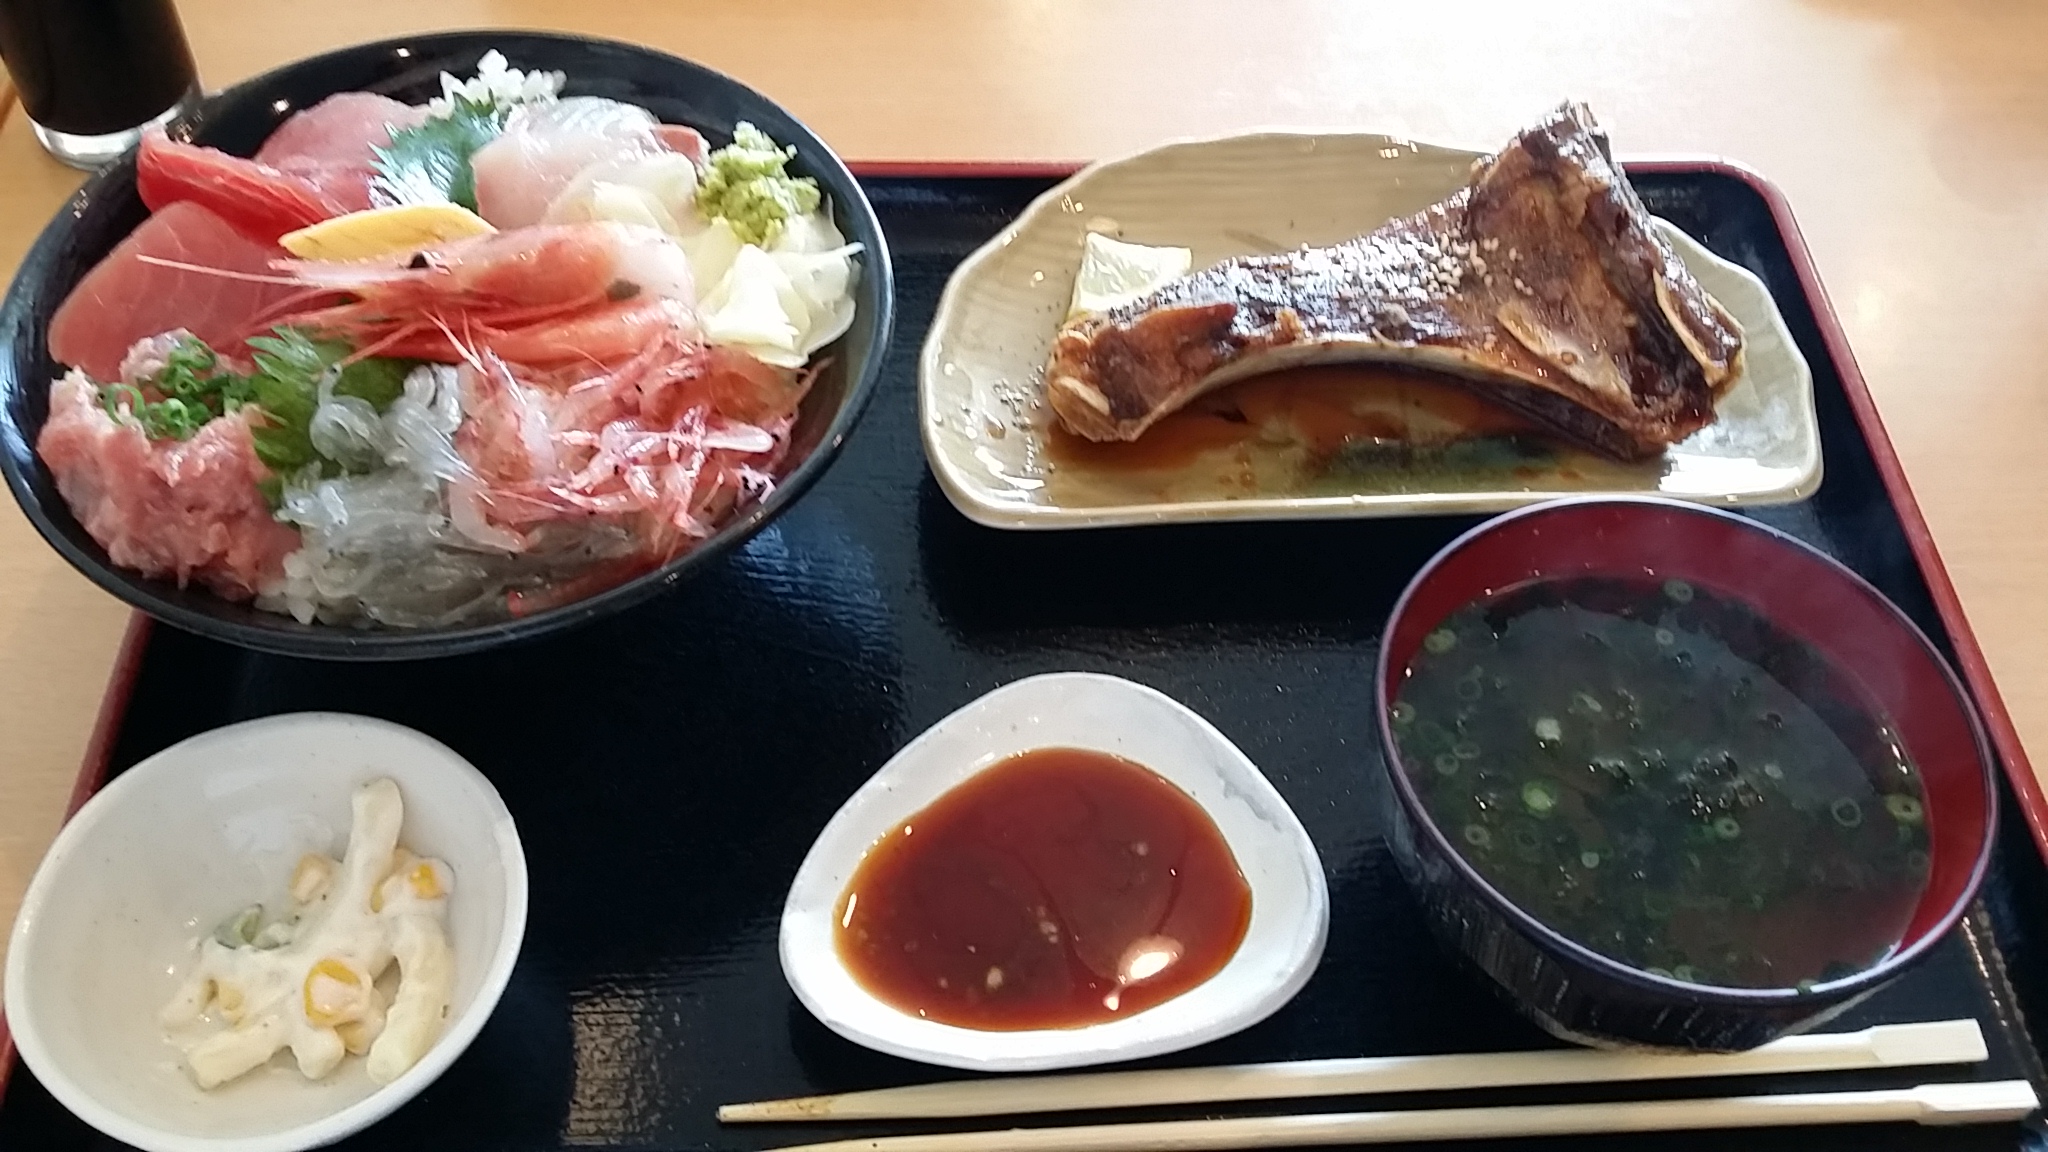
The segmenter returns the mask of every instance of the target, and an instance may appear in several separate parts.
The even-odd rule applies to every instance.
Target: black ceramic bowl
[[[717,147],[743,119],[798,149],[791,170],[817,179],[833,205],[837,226],[863,247],[853,327],[823,355],[831,361],[802,404],[781,482],[766,500],[743,511],[698,548],[651,573],[593,596],[523,618],[444,629],[399,630],[310,625],[116,568],[71,513],[32,448],[48,412],[49,383],[60,371],[49,357],[44,337],[49,319],[75,283],[147,214],[136,193],[133,153],[92,178],[49,225],[27,255],[0,309],[6,353],[0,360],[0,465],[16,498],[43,536],[79,570],[135,607],[176,626],[244,647],[321,658],[375,660],[451,655],[560,630],[641,601],[709,563],[759,530],[815,483],[856,423],[877,381],[892,328],[893,283],[887,244],[864,192],[837,156],[808,129],[765,97],[725,75],[656,51],[622,43],[539,33],[485,31],[428,35],[356,46],[300,61],[243,83],[207,101],[189,122],[195,142],[247,156],[289,115],[335,92],[364,89],[416,103],[440,94],[439,74],[471,75],[481,54],[495,47],[517,68],[564,71],[567,92],[639,103],[664,122],[697,126]]]
[[[1419,572],[1395,606],[1381,648],[1374,693],[1385,760],[1396,798],[1390,837],[1396,859],[1441,939],[1475,963],[1527,1016],[1562,1039],[1603,1045],[1739,1051],[1811,1027],[1860,1001],[1916,962],[1956,925],[1983,879],[1995,830],[1994,762],[1968,695],[1924,635],[1874,588],[1839,563],[1791,537],[1739,516],[1693,505],[1654,499],[1574,499],[1540,505],[1491,520],[1448,545]],[[1428,814],[1401,762],[1389,719],[1401,677],[1429,632],[1473,600],[1541,577],[1596,576],[1641,580],[1679,579],[1749,607],[1853,677],[1887,716],[1923,780],[1931,874],[1898,947],[1874,967],[1804,989],[1712,987],[1670,979],[1599,954],[1551,929],[1491,886]]]

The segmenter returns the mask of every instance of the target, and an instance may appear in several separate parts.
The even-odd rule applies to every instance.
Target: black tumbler
[[[72,166],[90,169],[114,159],[133,146],[145,129],[165,123],[191,110],[200,97],[193,57],[172,0],[0,0],[0,51],[37,138],[51,155]]]

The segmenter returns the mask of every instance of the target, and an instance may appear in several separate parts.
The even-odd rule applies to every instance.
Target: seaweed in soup
[[[1577,578],[1531,582],[1469,604],[1430,632],[1406,670],[1389,718],[1405,769],[1430,816],[1474,868],[1507,898],[1566,937],[1624,963],[1691,983],[1780,989],[1839,979],[1878,963],[1898,946],[1928,879],[1928,836],[1921,780],[1889,722],[1850,675],[1740,602],[1682,582]]]

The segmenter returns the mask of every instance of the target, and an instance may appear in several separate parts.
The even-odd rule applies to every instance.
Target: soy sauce
[[[1250,923],[1251,891],[1218,827],[1193,799],[1150,769],[1111,755],[1066,747],[1025,752],[982,771],[914,816],[871,847],[838,903],[836,940],[841,958],[864,988],[901,1010],[951,1025],[993,1031],[1075,1027],[1129,1015],[1178,996],[1216,974],[1238,948]]]
[[[0,52],[19,94],[23,111],[42,128],[73,135],[98,136],[133,129],[171,108],[195,85],[197,69],[172,0],[0,0]]]

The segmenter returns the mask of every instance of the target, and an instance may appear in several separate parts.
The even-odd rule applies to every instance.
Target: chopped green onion
[[[276,921],[263,927],[249,942],[259,950],[274,950],[287,945],[292,942],[296,935],[297,919]]]
[[[1441,655],[1455,648],[1458,641],[1455,632],[1449,629],[1438,629],[1428,634],[1424,640],[1424,647],[1429,653]]]
[[[1559,795],[1555,785],[1543,780],[1532,780],[1524,784],[1521,793],[1524,806],[1532,815],[1545,816],[1552,812],[1559,802]]]
[[[1416,712],[1413,706],[1405,701],[1396,701],[1389,710],[1390,717],[1395,724],[1405,726],[1414,720]]]
[[[1895,820],[1903,824],[1920,824],[1924,815],[1924,809],[1920,800],[1908,795],[1895,793],[1886,795],[1884,799],[1885,806]]]
[[[1465,841],[1474,847],[1483,848],[1490,846],[1492,838],[1490,830],[1482,825],[1474,823],[1465,825],[1462,830],[1462,834]]]
[[[1711,826],[1714,833],[1722,840],[1733,840],[1739,837],[1741,833],[1741,824],[1734,816],[1724,815],[1713,820]]]
[[[1460,759],[1452,753],[1444,753],[1436,756],[1432,762],[1435,769],[1438,773],[1447,777],[1456,775],[1460,766]]]
[[[224,920],[216,929],[213,937],[215,941],[229,948],[245,947],[252,943],[260,929],[263,912],[261,905],[250,905]]]
[[[1688,603],[1693,600],[1695,592],[1690,584],[1682,580],[1672,579],[1663,583],[1663,592],[1668,598],[1678,603]]]
[[[151,439],[189,439],[215,417],[234,411],[250,398],[249,382],[229,371],[222,370],[215,352],[196,338],[185,334],[164,353],[164,367],[143,383],[163,398],[151,402],[139,387],[124,382],[101,386],[101,403],[115,421],[132,420]]]
[[[1857,828],[1863,821],[1863,814],[1860,806],[1853,799],[1842,797],[1831,803],[1829,810],[1834,821],[1843,828]]]

